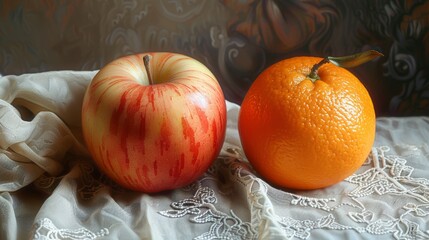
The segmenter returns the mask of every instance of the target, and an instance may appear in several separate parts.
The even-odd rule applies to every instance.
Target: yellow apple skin
[[[200,177],[218,156],[224,141],[226,125],[226,108],[224,96],[218,81],[207,67],[193,58],[180,54],[164,52],[152,52],[126,56],[113,61],[102,68],[92,80],[85,93],[82,110],[82,119],[83,135],[90,153],[98,167],[113,180],[124,187],[129,189],[151,193],[179,188],[191,183]],[[147,55],[151,55],[150,68],[146,69],[142,58]],[[152,85],[149,80],[147,71],[151,72]]]

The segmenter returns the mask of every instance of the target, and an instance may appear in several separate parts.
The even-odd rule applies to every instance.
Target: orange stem
[[[308,76],[314,83],[315,81],[320,79],[320,78],[317,73],[319,68],[324,64],[328,63],[329,61],[328,57],[324,58],[318,63],[314,65],[313,66],[309,75]]]

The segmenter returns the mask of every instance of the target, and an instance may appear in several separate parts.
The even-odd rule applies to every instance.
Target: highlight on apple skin
[[[224,141],[226,125],[226,108],[224,96],[220,86],[214,75],[205,65],[190,57],[176,53],[158,52],[131,55],[120,58],[108,64],[99,71],[88,86],[84,97],[82,109],[82,121],[83,135],[89,151],[100,170],[120,185],[129,189],[151,193],[183,187],[198,179],[209,167],[219,154]],[[142,59],[146,56],[150,56],[150,61],[146,65]]]

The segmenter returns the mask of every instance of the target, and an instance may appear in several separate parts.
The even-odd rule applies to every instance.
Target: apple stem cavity
[[[151,62],[152,56],[150,55],[145,55],[143,58],[143,60],[146,72],[148,77],[149,83],[149,85],[153,85],[154,84],[151,72],[150,60]]]

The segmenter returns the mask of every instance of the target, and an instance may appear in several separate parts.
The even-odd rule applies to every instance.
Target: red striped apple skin
[[[143,53],[120,58],[104,66],[92,80],[85,93],[82,110],[82,125],[84,138],[91,154],[98,167],[115,182],[129,189],[151,193],[183,187],[199,178],[208,168],[216,158],[223,144],[226,126],[226,109],[224,95],[218,82],[212,73],[203,64],[188,56],[172,53]],[[152,56],[149,66],[154,84],[150,84],[143,60],[144,55]]]

